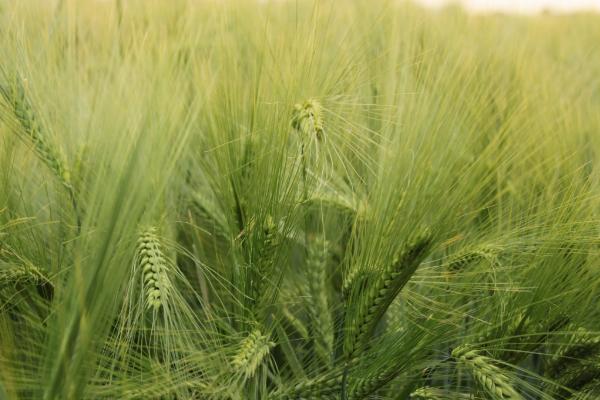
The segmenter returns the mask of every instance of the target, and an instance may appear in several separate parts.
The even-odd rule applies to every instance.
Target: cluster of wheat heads
[[[0,399],[164,399],[273,400],[600,399],[600,166],[600,52],[600,17],[593,15],[519,17],[471,16],[454,7],[433,13],[403,2],[362,0],[342,1],[198,1],[0,0]]]

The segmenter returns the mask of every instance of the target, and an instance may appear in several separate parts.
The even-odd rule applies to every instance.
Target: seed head
[[[309,138],[314,136],[317,140],[322,141],[324,133],[323,116],[323,112],[321,104],[316,99],[308,99],[304,103],[295,105],[291,123],[292,127],[299,132]]]
[[[155,228],[150,228],[143,232],[138,241],[138,257],[143,276],[147,305],[148,308],[158,309],[164,303],[167,291],[170,284],[167,273],[167,265],[157,236]]]

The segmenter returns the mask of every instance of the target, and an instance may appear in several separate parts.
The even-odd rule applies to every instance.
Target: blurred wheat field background
[[[0,1],[0,399],[198,399],[243,400],[476,399],[509,400],[550,399],[600,399],[600,16],[592,14],[521,16],[472,16],[453,6],[434,13],[409,3],[364,0],[287,2],[159,0]]]

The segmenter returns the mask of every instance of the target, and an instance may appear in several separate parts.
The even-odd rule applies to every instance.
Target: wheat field
[[[408,2],[377,0],[263,1],[245,0],[0,0],[0,399],[398,400],[594,400],[600,397],[600,15],[588,14],[520,16],[471,14],[452,6],[433,12]]]

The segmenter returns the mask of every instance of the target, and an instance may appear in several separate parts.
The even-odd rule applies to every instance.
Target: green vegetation
[[[0,399],[205,399],[226,400],[495,399],[599,399],[600,391],[600,15],[471,16],[454,7],[433,13],[403,2],[364,0],[344,1],[38,0],[0,1]]]

